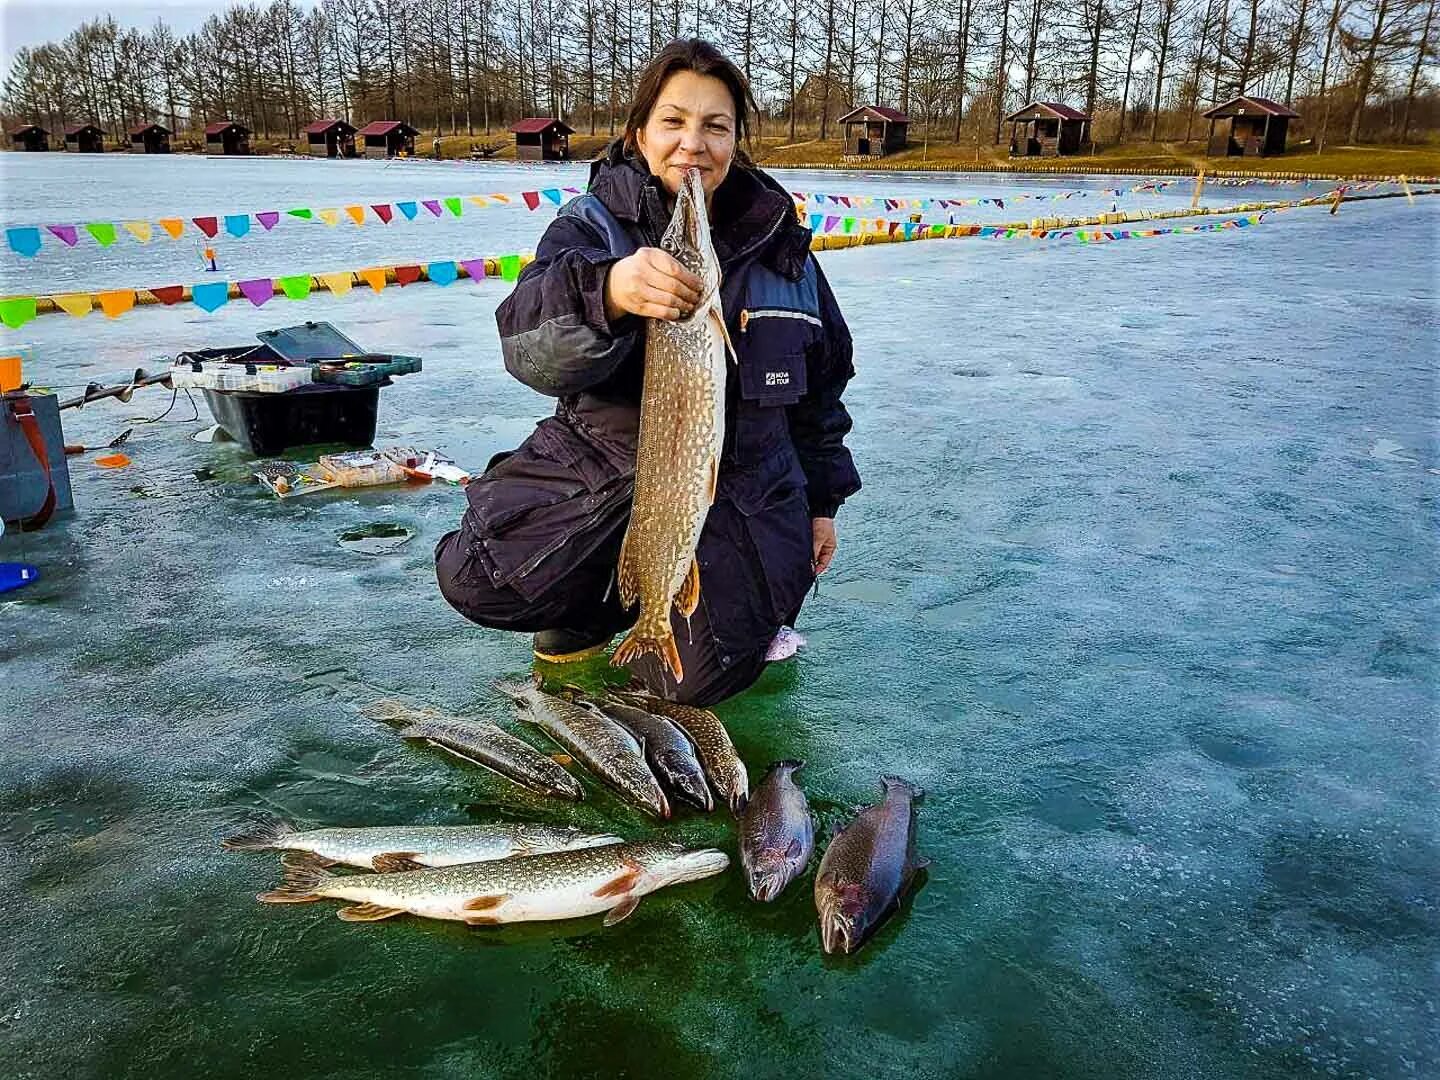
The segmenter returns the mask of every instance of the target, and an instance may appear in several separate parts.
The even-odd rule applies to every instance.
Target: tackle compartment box
[[[314,382],[314,369],[309,365],[234,363],[194,360],[178,360],[171,368],[171,386],[177,389],[204,389],[266,393],[283,393]]]
[[[362,354],[364,355],[317,359],[313,361],[314,381],[355,386],[376,383],[388,377],[416,373],[422,369],[421,360],[417,357],[383,354]]]
[[[398,447],[381,450],[369,450],[319,456],[317,463],[322,474],[330,481],[346,488],[374,486],[404,482],[410,479],[412,471],[421,463],[420,455],[410,447]]]

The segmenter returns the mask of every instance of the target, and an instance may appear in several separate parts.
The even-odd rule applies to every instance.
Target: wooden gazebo
[[[365,158],[388,158],[404,154],[413,156],[415,149],[415,139],[419,132],[407,123],[393,120],[371,122],[359,130],[358,134],[363,140]]]
[[[205,127],[206,153],[229,156],[241,156],[250,154],[249,137],[252,130],[236,121],[227,119],[210,123]]]
[[[1211,121],[1207,152],[1209,156],[1271,156],[1285,153],[1289,120],[1300,118],[1297,112],[1270,99],[1249,95],[1241,95],[1201,114]],[[1217,121],[1229,121],[1218,128]]]
[[[341,118],[318,120],[308,125],[304,130],[307,140],[310,156],[330,158],[356,156],[355,137],[357,128]]]
[[[40,152],[49,151],[49,132],[44,128],[35,124],[26,124],[13,129],[9,133],[14,149],[18,151]]]
[[[1061,103],[1036,101],[1005,118],[1013,125],[1009,151],[1011,157],[1041,157],[1066,156],[1081,153],[1090,141],[1091,116]]]
[[[573,129],[558,118],[550,117],[533,117],[520,120],[509,129],[515,135],[516,147],[516,159],[521,160],[569,160],[568,136],[574,133]]]
[[[68,126],[63,134],[66,151],[73,147],[76,152],[85,153],[102,153],[104,149],[104,131],[95,123],[82,123]]]
[[[882,106],[867,105],[856,108],[840,117],[837,122],[843,127],[845,135],[844,155],[877,158],[905,149],[908,144],[908,117],[897,110]]]
[[[128,133],[132,151],[149,154],[164,154],[170,152],[170,130],[159,123],[152,122],[139,125],[131,129]]]

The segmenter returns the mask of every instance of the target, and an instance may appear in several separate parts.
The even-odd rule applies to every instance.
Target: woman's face
[[[666,80],[644,126],[636,134],[636,144],[649,168],[671,195],[677,194],[682,184],[684,169],[698,168],[707,201],[725,178],[734,156],[736,145],[736,120],[734,103],[726,84],[716,77],[680,70]]]

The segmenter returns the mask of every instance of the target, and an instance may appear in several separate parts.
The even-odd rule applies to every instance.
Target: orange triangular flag
[[[337,225],[339,218],[339,211],[333,207],[326,209],[321,209],[317,211],[318,215],[325,224],[332,226]]]
[[[136,239],[142,243],[148,243],[152,236],[152,230],[151,223],[147,221],[133,221],[124,223],[125,229],[133,235]]]
[[[470,201],[478,207],[488,207],[489,203],[484,196],[474,195],[470,197]]]
[[[350,271],[316,274],[317,279],[334,295],[343,295],[349,292],[353,283],[353,276]]]
[[[89,313],[93,305],[93,295],[89,293],[70,293],[53,295],[49,298],[62,310],[73,316],[81,317]]]
[[[358,205],[344,207],[346,213],[358,226],[364,223],[365,207]]]
[[[501,193],[494,193],[488,197],[508,206],[511,201],[508,195]]]
[[[170,218],[159,219],[158,223],[172,239],[179,239],[183,233],[184,223],[182,219]]]
[[[381,292],[386,284],[386,271],[381,268],[372,268],[357,271],[358,276],[377,293]]]
[[[133,308],[136,302],[136,294],[134,290],[113,290],[98,293],[96,297],[104,314],[110,318],[115,318]]]

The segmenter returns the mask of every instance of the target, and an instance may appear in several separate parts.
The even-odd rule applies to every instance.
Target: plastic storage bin
[[[257,456],[277,456],[292,447],[324,442],[367,448],[373,441],[377,423],[379,389],[389,382],[363,387],[313,384],[280,394],[246,391],[204,390],[206,401],[217,422],[238,442]]]

